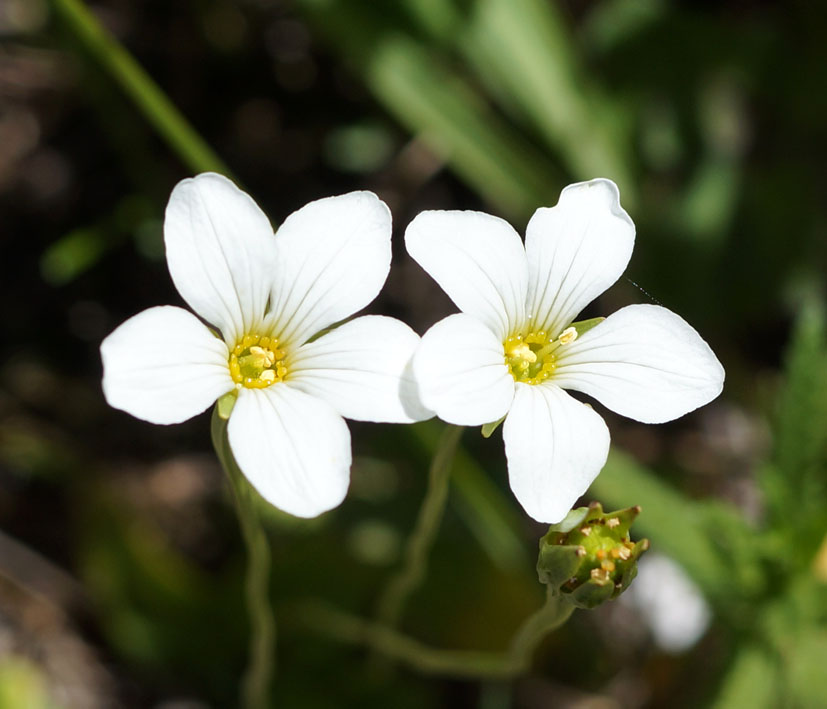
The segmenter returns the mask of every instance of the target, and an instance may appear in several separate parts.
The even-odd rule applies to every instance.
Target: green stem
[[[427,568],[428,557],[434,542],[443,515],[448,493],[449,472],[463,429],[458,426],[447,426],[440,439],[430,467],[427,490],[414,528],[408,540],[402,568],[391,579],[380,598],[378,604],[377,619],[382,625],[395,628],[402,613],[406,600],[424,579]]]
[[[570,616],[575,607],[563,598],[549,593],[543,607],[526,619],[514,635],[508,650],[502,653],[446,650],[430,647],[391,628],[344,613],[322,603],[309,604],[304,607],[301,616],[309,626],[318,632],[332,637],[342,642],[357,645],[363,644],[422,673],[467,678],[506,679],[520,675],[529,668],[534,650],[546,635],[561,626]]]
[[[574,611],[575,607],[561,595],[552,593],[551,587],[547,587],[546,603],[537,611],[524,621],[513,637],[509,649],[509,655],[519,660],[522,667],[527,668],[534,651],[545,636],[565,623]]]
[[[126,49],[103,27],[82,0],[52,0],[52,5],[59,16],[79,39],[89,53],[117,82],[156,130],[185,164],[195,172],[214,171],[229,175],[229,170]]]
[[[234,460],[227,438],[227,421],[220,416],[217,406],[213,413],[211,425],[212,441],[219,459],[231,484],[242,534],[248,552],[248,566],[245,587],[245,592],[250,624],[249,663],[242,682],[242,704],[247,709],[266,709],[269,705],[269,693],[275,661],[276,626],[270,603],[269,575],[270,571],[270,553],[267,537],[256,509],[254,493]]]

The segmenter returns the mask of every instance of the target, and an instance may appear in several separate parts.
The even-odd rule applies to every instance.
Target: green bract
[[[604,514],[600,502],[593,502],[590,506],[574,509],[559,523],[551,526],[548,533],[541,539],[537,570],[541,582],[547,584],[556,592],[562,594],[577,607],[592,608],[619,595],[627,588],[637,573],[637,558],[650,547],[647,538],[634,543],[629,538],[629,528],[641,510],[639,506]]]

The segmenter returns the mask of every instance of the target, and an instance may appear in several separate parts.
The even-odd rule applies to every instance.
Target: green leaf
[[[827,657],[827,629],[822,627],[809,629],[796,637],[795,643],[790,646],[790,654],[787,659],[786,676],[786,685],[789,693],[793,700],[792,707],[815,707],[822,706],[827,698],[827,674],[824,670]]]
[[[763,580],[760,576],[743,569],[756,563],[763,541],[735,510],[722,503],[712,504],[690,500],[673,487],[662,481],[652,472],[627,455],[616,451],[611,451],[605,468],[589,489],[592,496],[609,501],[613,506],[624,507],[640,505],[643,511],[636,525],[638,532],[651,539],[652,547],[678,560],[685,569],[720,611],[725,611],[737,619],[744,605],[762,589]],[[739,553],[733,556],[731,536],[737,538]]]
[[[769,653],[758,645],[748,644],[740,648],[723,682],[718,697],[712,705],[713,709],[772,709],[779,706],[780,679],[777,664]]]
[[[454,67],[449,57],[432,45],[418,40],[408,34],[409,27],[397,11],[377,12],[374,4],[359,2],[300,0],[298,4],[339,49],[346,58],[360,73],[369,89],[395,118],[448,164],[471,186],[500,210],[513,216],[528,216],[538,205],[547,204],[559,191],[562,180],[548,159],[523,135],[491,108],[487,96],[478,91],[466,75]]]
[[[550,152],[561,156],[570,172],[583,180],[605,174],[619,183],[627,205],[633,203],[637,189],[628,172],[630,142],[627,117],[595,89],[586,71],[564,16],[556,4],[538,0],[478,0],[462,9],[452,0],[407,0],[404,5],[412,18],[435,40],[459,54],[491,96],[518,123],[523,123],[543,141]]]
[[[809,564],[820,543],[827,525],[827,391],[827,346],[823,308],[814,301],[802,309],[795,327],[786,358],[786,381],[781,393],[773,425],[774,448],[769,463],[762,468],[760,481],[766,497],[771,526],[781,534],[790,538],[787,544],[799,569]]]
[[[40,261],[41,274],[46,282],[53,286],[61,286],[73,280],[97,262],[108,247],[106,235],[97,227],[75,229],[49,246],[43,254]]]

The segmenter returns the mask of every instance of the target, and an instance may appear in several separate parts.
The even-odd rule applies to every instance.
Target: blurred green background
[[[108,408],[100,391],[99,341],[124,319],[151,305],[181,302],[166,271],[161,234],[163,207],[175,182],[204,169],[228,170],[277,223],[312,198],[359,189],[374,189],[391,207],[395,220],[394,268],[385,291],[369,310],[400,317],[422,332],[453,306],[403,251],[404,226],[422,209],[473,208],[501,215],[522,231],[534,208],[553,205],[565,184],[598,176],[613,178],[637,227],[637,248],[625,277],[585,314],[606,314],[627,303],[654,301],[680,313],[706,337],[728,371],[722,398],[673,424],[647,427],[606,413],[615,445],[609,463],[587,497],[611,507],[642,504],[638,533],[651,538],[654,562],[622,599],[575,617],[539,647],[530,672],[509,682],[425,676],[402,666],[379,672],[364,649],[320,634],[297,609],[314,598],[369,619],[414,521],[441,424],[432,421],[412,427],[352,425],[354,458],[351,492],[341,508],[307,523],[264,509],[273,552],[273,601],[280,630],[274,707],[601,707],[827,707],[827,350],[823,312],[827,239],[827,6],[813,2],[604,0],[98,0],[87,18],[77,0],[4,0],[0,5],[0,500],[0,707],[234,707],[246,654],[247,623],[242,592],[245,556],[227,488],[211,451],[207,416],[173,427],[155,427]],[[498,650],[543,599],[533,568],[542,527],[525,516],[508,490],[500,433],[486,441],[469,429],[454,466],[448,507],[425,582],[409,603],[401,630],[436,647]],[[95,17],[161,88],[144,83],[126,54],[93,30]]]

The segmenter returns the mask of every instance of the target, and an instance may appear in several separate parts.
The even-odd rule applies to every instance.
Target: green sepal
[[[568,545],[557,545],[541,544],[537,567],[538,576],[541,583],[557,588],[576,576],[586,554],[585,550],[582,546]]]
[[[505,420],[506,416],[503,416],[498,420],[494,422],[483,424],[481,428],[481,433],[484,438],[489,438],[495,431],[504,420]]]
[[[637,559],[650,547],[647,539],[632,544],[629,535],[631,524],[640,513],[638,506],[604,514],[601,504],[595,501],[590,506],[573,510],[560,522],[549,527],[549,531],[540,541],[537,570],[540,581],[548,585],[553,593],[560,593],[578,607],[591,608],[622,593],[637,575]]]
[[[577,607],[587,609],[591,609],[611,599],[615,594],[616,588],[614,583],[610,580],[602,582],[594,579],[589,579],[589,581],[579,586],[569,593],[567,597],[571,603]]]
[[[605,320],[605,317],[597,317],[577,322],[571,323],[570,327],[574,327],[577,332],[579,337]]]
[[[632,551],[632,555],[629,561],[624,568],[621,579],[618,583],[617,595],[623,592],[631,583],[637,574],[638,568],[636,563],[639,558],[645,551],[649,549],[650,544],[648,539],[643,539],[636,543]]]
[[[237,392],[233,390],[219,397],[216,404],[216,409],[219,417],[224,420],[230,419],[229,418],[237,399]]]
[[[573,508],[561,522],[554,524],[549,527],[549,534],[556,533],[567,533],[579,525],[590,514],[590,507]]]

